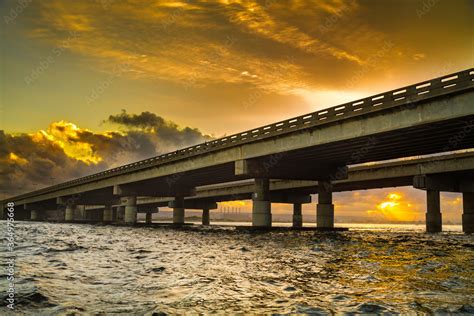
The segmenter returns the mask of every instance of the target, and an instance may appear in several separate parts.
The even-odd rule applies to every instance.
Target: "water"
[[[212,313],[229,314],[252,311],[259,313],[312,313],[319,314],[342,313],[474,313],[474,236],[466,236],[456,231],[437,235],[424,234],[417,226],[397,225],[370,226],[350,224],[352,231],[337,233],[291,232],[252,233],[239,231],[227,226],[208,228],[196,227],[179,230],[168,228],[136,228],[105,226],[22,222],[15,225],[18,244],[16,250],[17,304],[15,313],[20,314],[142,314]],[[7,284],[6,277],[3,273],[0,280],[2,302]],[[0,314],[8,313],[8,309],[1,305]]]

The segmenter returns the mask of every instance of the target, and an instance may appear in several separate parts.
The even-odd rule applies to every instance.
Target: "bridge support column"
[[[86,210],[84,205],[76,207],[75,214],[75,220],[84,221],[86,220]]]
[[[293,206],[293,227],[297,227],[295,228],[301,227],[303,226],[302,211],[302,204],[300,203],[294,203]]]
[[[117,209],[117,214],[116,221],[120,223],[124,221],[125,210],[125,206],[118,206]]]
[[[318,228],[334,228],[334,206],[332,203],[332,185],[330,181],[318,181],[318,193],[317,218],[316,220]]]
[[[39,211],[35,210],[31,210],[30,213],[30,220],[33,221],[38,221],[39,219]]]
[[[103,222],[108,223],[113,221],[113,213],[112,206],[110,205],[105,205],[105,208],[103,212]]]
[[[179,225],[184,224],[185,218],[184,198],[182,197],[175,197],[173,211],[173,224],[175,224]]]
[[[462,222],[463,232],[466,233],[470,233],[470,234],[474,233],[474,192],[464,192],[463,195],[463,209]]]
[[[65,218],[64,218],[66,222],[70,222],[74,220],[74,214],[76,209],[76,205],[71,203],[68,203],[66,207],[65,214]]]
[[[256,189],[252,197],[253,206],[252,219],[252,225],[256,227],[271,227],[272,225],[271,203],[270,199],[269,180],[268,178],[256,178],[255,183]]]
[[[124,223],[127,224],[135,224],[137,221],[137,213],[136,196],[127,196],[129,197],[124,197],[122,200],[125,205]]]
[[[117,220],[117,207],[113,207],[112,210],[112,222],[116,222]]]
[[[154,213],[150,212],[146,212],[146,216],[145,221],[147,224],[151,224],[152,222],[152,214]]]
[[[436,233],[442,231],[442,217],[440,207],[440,192],[436,190],[427,190],[427,201],[426,224],[426,231],[430,233]]]
[[[202,218],[202,225],[206,225],[206,226],[210,225],[210,210],[208,209],[203,209]]]

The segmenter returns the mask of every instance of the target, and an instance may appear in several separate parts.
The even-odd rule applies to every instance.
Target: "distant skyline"
[[[474,2],[467,0],[443,1],[355,1],[326,0],[314,1],[250,1],[238,0],[198,1],[116,0],[74,1],[49,0],[39,1],[0,0],[1,47],[0,114],[0,172],[0,196],[4,197],[42,187],[230,134],[471,67],[474,63]],[[381,190],[349,192],[335,195],[337,214],[368,212],[388,218],[424,218],[424,193],[407,187]],[[460,199],[458,194],[443,194],[443,213],[449,218],[460,219]]]

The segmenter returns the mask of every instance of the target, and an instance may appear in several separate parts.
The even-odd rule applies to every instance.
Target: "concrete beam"
[[[109,204],[113,205],[120,204],[120,199],[116,197],[98,196],[90,196],[83,194],[85,195],[69,196],[62,196],[56,198],[56,203],[60,205],[66,205],[69,203],[73,203],[77,205],[104,205]]]
[[[342,180],[347,178],[347,167],[343,166],[309,166],[305,167],[287,163],[283,163],[276,158],[272,159],[275,155],[267,159],[261,160],[244,159],[235,161],[235,175],[240,176],[244,175],[249,177],[256,178],[306,180],[315,180],[328,178],[332,175],[339,174]]]
[[[469,173],[461,174],[456,173],[456,174],[429,175],[418,175],[414,176],[413,181],[413,186],[418,189],[427,190],[441,191],[448,192],[474,192],[474,184],[472,180],[473,175]]]
[[[169,186],[167,185],[154,187],[154,186],[135,184],[122,184],[118,185],[113,185],[113,194],[117,196],[132,196],[130,195],[139,196],[152,196],[159,197],[182,196],[191,196],[195,195],[195,188],[190,187],[178,186]]]

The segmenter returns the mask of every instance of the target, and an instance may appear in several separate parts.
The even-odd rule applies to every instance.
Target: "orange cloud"
[[[376,205],[376,209],[366,211],[370,215],[381,215],[385,219],[393,221],[413,221],[418,220],[417,211],[415,210],[413,205],[410,201],[404,200],[404,196],[399,192],[394,192],[387,195],[383,201]]]
[[[41,130],[36,133],[31,135],[33,140],[38,143],[49,141],[60,147],[68,157],[81,161],[87,164],[97,164],[104,159],[95,152],[92,144],[80,140],[80,134],[86,132],[90,132],[89,130],[80,128],[72,123],[64,121],[60,121],[58,122],[53,122],[49,127],[47,131]],[[103,136],[111,138],[110,133],[106,132],[104,133],[99,133]]]

